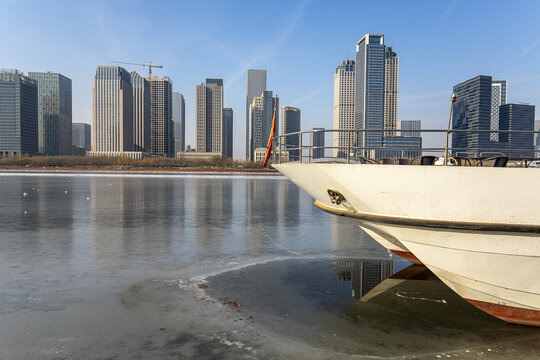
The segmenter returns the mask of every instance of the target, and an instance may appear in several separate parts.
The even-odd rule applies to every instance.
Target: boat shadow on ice
[[[322,349],[332,349],[342,353],[384,356],[395,356],[405,354],[421,354],[453,351],[465,355],[466,349],[501,347],[507,349],[523,351],[528,355],[540,338],[539,334],[529,327],[508,324],[481,311],[460,297],[435,276],[430,270],[421,265],[411,265],[401,270],[405,261],[349,259],[289,259],[251,266],[209,277],[206,293],[214,298],[233,298],[242,305],[243,310],[253,315],[257,326],[273,336],[298,342]],[[515,344],[526,339],[533,345]]]

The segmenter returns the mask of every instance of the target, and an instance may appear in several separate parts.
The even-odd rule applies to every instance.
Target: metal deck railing
[[[328,162],[390,164],[429,164],[475,166],[502,166],[497,164],[525,167],[540,166],[540,150],[534,149],[534,138],[540,131],[474,130],[457,130],[429,129],[420,130],[408,129],[345,129],[319,129],[283,134],[275,137],[271,160],[275,163],[292,162]],[[508,134],[509,142],[488,142],[489,146],[485,147],[479,147],[423,146],[422,142],[428,138],[429,143],[445,143],[445,137],[449,139],[446,143],[452,144],[451,139],[458,143],[460,137],[476,137],[482,137],[483,133],[488,140],[491,134]],[[511,140],[512,136],[518,136],[522,138],[528,135],[532,138],[526,140],[533,147],[527,148],[510,147],[519,141]],[[392,134],[397,142],[402,141],[402,146],[396,143],[390,144],[383,144],[383,136]],[[325,142],[321,146],[315,139],[324,136]],[[331,135],[331,145],[325,145]],[[415,141],[419,146],[413,146]],[[375,142],[379,146],[372,146]],[[404,142],[410,143],[405,146]]]

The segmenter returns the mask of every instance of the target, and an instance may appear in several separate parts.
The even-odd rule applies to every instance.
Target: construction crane
[[[135,65],[139,66],[148,67],[149,73],[149,80],[151,84],[152,76],[152,68],[163,68],[163,66],[159,65],[153,65],[151,61],[150,64],[144,64],[127,62],[115,61],[110,61],[114,63],[125,64]]]

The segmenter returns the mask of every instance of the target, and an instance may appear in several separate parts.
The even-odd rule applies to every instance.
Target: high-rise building
[[[457,95],[457,99],[453,106],[453,115],[452,128],[458,130],[490,130],[492,115],[491,109],[492,101],[492,80],[491,76],[480,75],[476,77],[454,86],[452,91]],[[458,155],[475,156],[490,149],[501,149],[501,144],[496,141],[490,141],[490,133],[454,133],[452,136],[452,146],[454,155]]]
[[[397,126],[398,91],[399,67],[399,57],[393,52],[391,47],[386,47],[385,58],[385,88],[384,111],[384,129],[395,129]],[[387,132],[386,134],[392,135],[395,132]]]
[[[38,84],[38,153],[51,156],[60,155],[70,155],[72,152],[72,142],[71,138],[72,134],[72,85],[70,79],[58,73],[48,72],[29,72],[28,77],[35,79]]]
[[[223,155],[223,79],[211,79],[207,78],[205,83],[196,86],[196,146],[197,152],[219,153]]]
[[[355,75],[355,127],[359,129],[374,130],[381,130],[385,129],[392,130],[396,128],[397,120],[397,108],[399,60],[396,54],[391,48],[384,45],[384,36],[380,34],[367,34],[356,44]],[[380,157],[381,151],[376,149],[384,146],[384,135],[392,135],[393,131],[387,132],[361,132],[353,142],[359,146],[369,149],[361,152],[361,156]]]
[[[133,91],[133,150],[148,153],[150,152],[151,138],[151,120],[150,97],[150,85],[148,80],[135,71],[130,72]]]
[[[173,92],[172,97],[172,116],[174,127],[175,152],[181,152],[185,151],[185,102],[183,94],[177,92]]]
[[[150,82],[151,90],[151,152],[153,154],[157,154],[173,156],[174,138],[174,134],[171,132],[172,128],[171,122],[172,108],[172,82],[170,78],[166,77],[152,77]]]
[[[300,132],[301,122],[301,113],[300,109],[294,107],[286,106],[281,107],[282,127],[282,134]],[[290,135],[292,136],[281,137],[281,150],[288,151],[289,159],[294,161],[299,159],[299,150],[287,150],[287,148],[299,148],[299,135]]]
[[[345,130],[355,129],[355,111],[354,107],[355,101],[355,60],[346,60],[341,62],[337,68],[334,77],[334,129]],[[334,132],[333,137],[333,153],[334,157],[347,157],[347,150],[349,143],[350,133],[345,132]]]
[[[93,134],[92,148],[96,155],[118,155],[124,152],[129,152],[133,151],[133,89],[131,83],[131,76],[129,72],[120,66],[102,65],[96,67],[96,73],[94,78],[93,93]]]
[[[491,105],[491,109],[490,130],[499,130],[499,107],[507,102],[507,80],[492,80]],[[490,141],[499,141],[499,133],[490,133]]]
[[[311,135],[311,140],[310,138],[312,149],[310,150],[311,154],[311,158],[314,159],[323,158],[324,156],[325,138],[325,132],[320,131],[322,132],[312,132]],[[311,130],[324,130],[324,128],[314,128]]]
[[[233,156],[233,108],[224,108],[223,111],[223,158],[232,158]]]
[[[385,89],[385,59],[386,49],[383,35],[367,34],[356,44],[355,73],[355,126],[359,129],[384,129],[384,111]],[[360,133],[356,142],[360,147],[373,148],[382,148],[383,144],[383,132],[367,132]],[[362,151],[362,156],[377,157],[377,151]]]
[[[266,92],[266,70],[248,69],[247,74],[247,84],[246,107],[246,160],[250,159],[250,153],[251,149],[250,142],[250,129],[252,126],[250,123],[250,111],[249,109],[253,102],[253,99],[257,96],[261,96],[264,90]]]
[[[279,113],[277,110],[279,107],[279,99],[276,95],[274,98],[272,91],[263,91],[261,96],[255,96],[250,107],[249,132],[250,147],[249,148],[249,160],[255,161],[255,150],[258,148],[266,148],[270,137],[274,112],[276,109],[276,122],[275,135],[279,134]]]
[[[421,124],[421,120],[403,120],[397,122],[396,129],[402,131],[394,131],[392,135],[388,135],[384,137],[384,146],[385,150],[381,151],[385,158],[404,158],[413,159],[422,155],[422,150]]]
[[[91,125],[84,123],[72,123],[72,146],[90,151],[91,149]]]
[[[0,156],[5,156],[12,155],[16,156],[27,155],[32,155],[38,152],[38,86],[37,81],[28,77],[24,76],[22,72],[14,70],[0,70]]]
[[[520,131],[534,131],[534,126],[535,106],[527,104],[505,104],[500,106],[499,115],[499,130]],[[506,152],[509,157],[533,157],[534,145],[534,134],[512,133],[499,133],[499,142],[507,144],[509,150],[514,150]]]

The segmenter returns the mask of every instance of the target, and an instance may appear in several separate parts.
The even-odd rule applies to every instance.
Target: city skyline
[[[333,128],[332,79],[336,64],[345,59],[346,51],[353,53],[355,43],[366,33],[383,33],[400,55],[400,67],[398,119],[422,119],[424,128],[444,128],[447,117],[452,86],[480,74],[490,75],[495,79],[506,79],[513,86],[507,102],[540,103],[540,95],[536,89],[540,76],[534,72],[540,53],[540,35],[530,27],[540,18],[540,4],[528,3],[442,1],[417,3],[413,6],[392,1],[383,11],[377,11],[374,4],[357,4],[369,18],[354,11],[330,19],[326,15],[341,5],[314,1],[282,3],[274,9],[264,10],[269,16],[262,21],[248,15],[262,12],[262,3],[247,9],[239,5],[213,2],[209,5],[160,3],[168,10],[159,16],[146,13],[144,3],[135,2],[126,7],[119,3],[107,4],[98,2],[75,4],[56,2],[29,2],[23,3],[9,2],[3,6],[7,12],[23,13],[32,25],[29,30],[5,40],[8,51],[0,53],[0,66],[28,72],[59,72],[73,80],[73,122],[92,123],[92,80],[96,64],[110,64],[111,60],[142,62],[151,61],[164,65],[164,69],[155,69],[155,76],[169,76],[173,81],[173,91],[183,93],[186,100],[186,145],[195,146],[195,86],[204,77],[224,78],[225,103],[235,111],[237,119],[245,118],[246,75],[247,69],[266,69],[268,74],[267,87],[279,95],[282,104],[302,109],[302,131],[314,127]],[[234,158],[245,158],[245,124],[237,120],[234,124]],[[140,21],[140,25],[128,39],[123,36],[122,27]],[[5,33],[16,26],[15,19],[5,19],[0,26]],[[498,27],[489,26],[489,19],[502,17],[508,20]],[[212,8],[203,23],[194,19],[208,8]],[[142,76],[148,75],[142,69],[126,66],[127,71],[137,70]],[[179,23],[171,20],[181,13],[185,21]],[[43,54],[38,57],[28,56],[30,49]],[[475,41],[465,41],[472,32]],[[67,22],[61,26],[57,21],[60,17]],[[66,26],[73,31],[61,31]],[[151,48],[151,54],[144,50]]]

